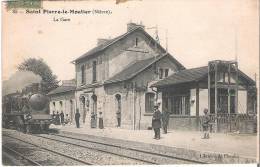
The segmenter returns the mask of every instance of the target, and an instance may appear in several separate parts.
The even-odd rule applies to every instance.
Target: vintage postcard
[[[19,166],[130,165],[153,165],[220,164],[235,164],[256,165],[259,161],[259,16],[259,0],[164,0],[77,0],[71,1],[11,0],[1,2],[2,14],[2,165]]]

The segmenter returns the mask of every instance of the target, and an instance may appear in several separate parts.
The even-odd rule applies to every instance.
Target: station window
[[[55,103],[56,102],[51,103],[53,104],[53,112],[56,110]]]
[[[171,107],[171,113],[177,115],[190,115],[190,100],[189,95],[175,95],[170,98],[171,105],[170,109]]]
[[[135,46],[137,47],[138,46],[138,42],[139,42],[137,37],[136,39],[135,37]]]
[[[85,65],[82,65],[81,68],[81,83],[84,84],[85,84],[86,79],[85,76]]]
[[[165,77],[168,77],[169,69],[165,69]]]
[[[163,77],[163,69],[161,67],[159,70],[159,79],[162,79]]]
[[[152,113],[153,111],[155,99],[155,94],[153,93],[149,93],[151,92],[145,94],[145,111],[148,113]]]
[[[92,81],[93,83],[97,81],[96,75],[97,71],[96,70],[96,66],[97,62],[95,61],[93,61],[92,68],[93,76]]]

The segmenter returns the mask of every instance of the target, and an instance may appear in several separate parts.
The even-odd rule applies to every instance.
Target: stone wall
[[[197,130],[197,126],[196,117],[194,116],[177,116],[171,115],[169,121],[169,129],[182,130]]]
[[[131,129],[132,124],[131,119],[132,121],[132,110],[133,106],[132,104],[133,98],[133,94],[131,89],[129,88],[125,88],[125,87],[124,83],[119,83],[115,84],[111,84],[107,87],[105,87],[106,101],[104,109],[104,124],[105,126],[114,127],[117,125],[117,117],[116,119],[117,106],[116,95],[120,95],[121,97],[121,124],[122,128]]]

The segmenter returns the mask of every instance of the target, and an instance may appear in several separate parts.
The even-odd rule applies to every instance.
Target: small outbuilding
[[[75,85],[75,81],[74,79],[72,80],[66,80],[62,82],[62,85],[53,90],[47,94],[49,96],[50,100],[50,114],[57,113],[57,112],[60,113],[63,111],[64,115],[68,114],[69,118],[73,121],[75,113],[75,91],[76,87]]]
[[[211,119],[211,130],[217,132],[232,132],[236,131],[243,132],[256,132],[256,82],[253,80],[244,73],[238,69],[238,64],[234,61],[223,61],[217,60],[209,62],[208,66],[205,66],[196,68],[181,70],[175,73],[170,76],[155,83],[150,87],[156,87],[159,100],[162,100],[162,112],[167,111],[171,113],[170,117],[169,126],[170,129],[193,130],[201,130],[200,120],[203,115],[203,109],[208,108]]]

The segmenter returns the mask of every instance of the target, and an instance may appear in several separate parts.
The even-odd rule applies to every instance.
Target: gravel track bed
[[[81,145],[84,147],[87,147],[95,149],[102,150],[113,153],[129,157],[147,161],[152,163],[159,164],[182,164],[187,163],[186,161],[175,159],[164,157],[147,153],[140,152],[138,151],[130,150],[123,148],[107,145],[95,143],[84,141],[67,138],[65,136],[63,137],[58,136],[54,135],[43,135],[43,134],[39,136],[41,136],[49,138],[56,140],[63,141],[76,144]]]
[[[5,132],[5,133],[18,138],[25,141],[53,150],[60,152],[69,156],[77,158],[77,159],[86,160],[91,163],[98,165],[122,165],[126,164],[130,165],[139,164],[146,164],[143,162],[139,161],[128,158],[123,157],[97,151],[90,149],[80,147],[71,145],[72,144],[66,144],[59,142],[47,139],[44,139],[36,136],[30,135],[28,135],[14,131],[7,131],[9,132]]]
[[[57,154],[46,151],[31,145],[15,139],[9,137],[3,136],[3,144],[9,148],[11,148],[29,158],[42,165],[52,165],[56,166],[71,165],[69,166],[78,165],[83,165],[82,163],[69,159]],[[17,165],[25,164],[22,162]]]
[[[181,160],[180,159],[180,163],[185,164],[205,163],[209,163],[207,162],[203,162],[200,158],[196,151],[189,150],[188,153],[186,149],[172,147],[168,146],[145,143],[133,141],[129,141],[125,140],[106,137],[96,136],[92,135],[75,133],[71,132],[62,131],[57,135],[65,136],[74,137],[72,138],[86,139],[90,141],[104,143],[114,145],[118,147],[124,147],[138,150],[142,150],[146,151],[150,153],[154,153],[163,155],[168,156],[176,157],[186,159],[189,161]]]

